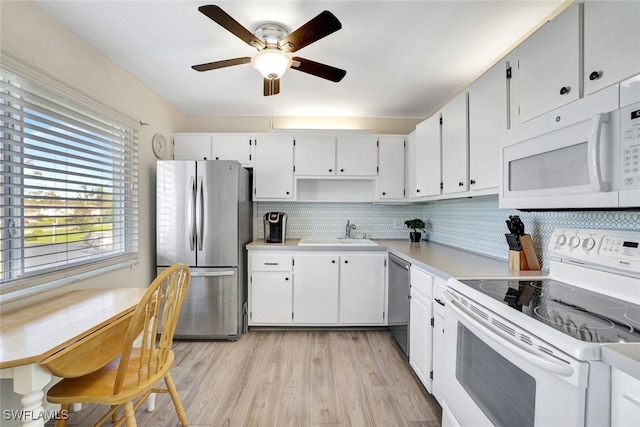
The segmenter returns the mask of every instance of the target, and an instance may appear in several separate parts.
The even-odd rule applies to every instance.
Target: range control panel
[[[552,257],[572,260],[585,263],[634,272],[640,276],[640,231],[593,229],[579,229],[559,228],[554,230],[548,248]]]
[[[636,103],[621,109],[621,144],[622,166],[621,170],[622,174],[621,179],[621,185],[622,189],[640,188],[640,103]]]

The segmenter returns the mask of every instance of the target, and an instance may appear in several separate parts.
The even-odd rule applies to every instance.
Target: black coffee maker
[[[268,212],[263,216],[265,243],[284,243],[286,239],[286,213],[282,212]]]

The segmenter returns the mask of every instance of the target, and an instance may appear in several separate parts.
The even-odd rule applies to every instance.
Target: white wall
[[[123,269],[82,281],[56,291],[61,292],[76,288],[122,286],[147,286],[155,275],[154,219],[155,191],[155,158],[151,149],[152,134],[162,133],[168,140],[172,133],[183,125],[185,116],[109,59],[50,16],[32,1],[1,1],[0,6],[2,55],[8,55],[41,71],[106,105],[131,117],[149,124],[139,129],[139,264],[132,269]],[[34,300],[30,299],[2,304],[2,311],[10,310]],[[50,292],[38,298],[50,297]]]

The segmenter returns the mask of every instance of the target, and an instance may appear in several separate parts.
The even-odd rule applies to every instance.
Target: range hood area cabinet
[[[511,102],[519,113],[519,124],[640,73],[640,6],[639,1],[588,1],[583,3],[573,3],[521,43],[514,51],[517,56],[517,68],[513,70],[517,79],[518,97],[511,96]]]
[[[296,177],[328,177],[337,176],[376,177],[378,168],[378,139],[377,135],[360,135],[346,136],[324,135],[303,135],[295,135],[295,155],[294,160]]]

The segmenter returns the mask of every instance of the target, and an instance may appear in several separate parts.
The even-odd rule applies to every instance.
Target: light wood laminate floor
[[[381,330],[351,331],[251,331],[236,342],[216,341],[175,341],[176,360],[172,372],[191,426],[413,426],[440,427],[441,409],[435,401],[422,387],[390,334]],[[180,426],[168,394],[158,395],[155,412],[149,413],[142,407],[137,414],[138,425],[142,427]],[[89,426],[104,413],[104,407],[86,403],[80,412],[71,414],[68,426]]]

